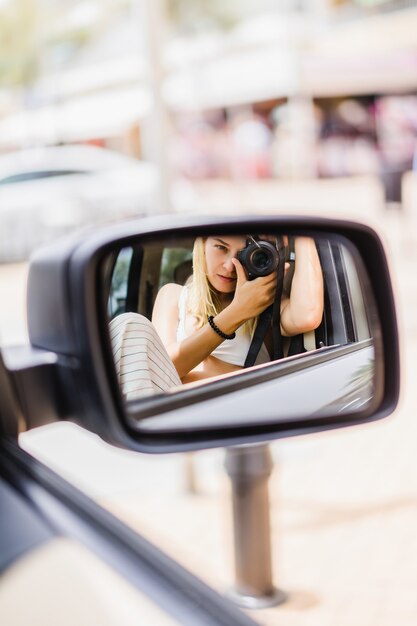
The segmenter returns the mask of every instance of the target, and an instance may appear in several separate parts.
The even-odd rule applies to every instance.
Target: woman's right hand
[[[233,309],[236,318],[244,322],[259,315],[269,306],[274,302],[275,294],[277,283],[277,274],[274,272],[264,277],[258,277],[252,280],[248,280],[244,267],[237,258],[233,258],[232,261],[235,267],[237,278],[237,282],[234,297],[229,307]]]

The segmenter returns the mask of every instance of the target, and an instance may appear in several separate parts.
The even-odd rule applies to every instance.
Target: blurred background
[[[169,212],[208,213],[303,213],[358,218],[377,227],[386,242],[397,287],[406,369],[401,420],[347,432],[281,442],[272,446],[277,463],[273,494],[274,529],[281,546],[276,552],[279,583],[294,590],[284,612],[289,623],[408,625],[416,624],[417,541],[412,531],[417,521],[417,479],[414,463],[412,408],[415,404],[412,354],[416,339],[417,127],[417,0],[5,0],[0,0],[0,332],[2,345],[26,340],[25,289],[28,257],[37,246],[75,229],[136,216]],[[71,428],[64,437],[59,427],[22,436],[22,444],[115,511],[222,590],[230,583],[230,571],[221,559],[226,549],[223,503],[228,502],[220,451],[195,454],[197,494],[190,490],[186,462],[182,455],[153,460],[115,451]],[[208,515],[223,522],[211,526],[202,542],[201,527]],[[162,523],[168,513],[178,523],[175,531]],[[86,461],[74,467],[73,450]]]
[[[417,4],[411,0],[172,0],[80,0],[1,0],[0,5],[0,153],[1,261],[24,260],[36,246],[75,227],[136,215],[172,211],[205,212],[305,210],[369,214],[370,219],[386,208],[408,212],[416,209],[417,76]]]

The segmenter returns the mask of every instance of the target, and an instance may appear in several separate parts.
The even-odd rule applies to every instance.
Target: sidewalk
[[[400,408],[393,417],[374,424],[316,435],[279,441],[271,446],[276,465],[270,484],[274,577],[275,583],[289,594],[289,600],[279,607],[251,613],[261,624],[293,626],[414,626],[417,622],[417,391],[414,354],[417,348],[417,254],[414,234],[399,224],[395,216],[387,216],[386,231],[392,234],[389,243],[393,257],[393,268],[397,276],[404,341],[403,395]],[[156,544],[222,593],[233,584],[229,486],[222,467],[223,450],[196,453],[192,456],[197,478],[197,495],[185,490],[187,456],[147,457],[110,448],[93,436],[85,435],[69,424],[25,435],[26,443],[47,461]],[[76,451],[77,465],[72,461]],[[59,449],[59,440],[66,443]]]
[[[279,607],[250,613],[262,624],[282,624],[286,626],[414,626],[417,622],[417,473],[417,393],[415,381],[417,338],[417,252],[414,241],[414,234],[401,229],[394,220],[386,228],[398,238],[388,243],[393,259],[393,269],[397,276],[403,333],[407,340],[403,347],[403,392],[400,407],[394,416],[380,422],[355,428],[277,442],[271,445],[276,464],[270,487],[274,577],[275,583],[289,594],[288,602]],[[174,490],[167,493],[153,493],[145,499],[120,494],[106,503],[112,510],[221,592],[225,592],[233,581],[229,500],[229,487],[222,468],[222,453],[218,451],[195,454],[194,459],[201,490],[196,496]]]

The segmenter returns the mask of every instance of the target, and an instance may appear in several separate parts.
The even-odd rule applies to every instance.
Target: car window
[[[362,290],[355,265],[351,256],[346,247],[337,242],[324,242],[319,244],[319,253],[325,281],[325,303],[323,321],[319,332],[322,336],[321,341],[326,345],[343,345],[358,341],[362,338],[369,338],[369,328],[366,321],[366,316]],[[355,324],[357,319],[360,327],[359,335]]]
[[[346,279],[346,288],[349,307],[354,333],[355,341],[361,341],[370,338],[371,334],[370,326],[364,300],[363,290],[360,284],[358,276],[352,256],[345,247],[341,249],[341,260],[343,264],[343,269]]]
[[[0,180],[0,185],[7,185],[42,179],[55,177],[68,176],[80,174],[87,174],[86,170],[74,170],[49,170],[33,171],[25,172],[8,176]]]
[[[129,271],[132,263],[133,247],[126,247],[121,250],[117,256],[112,272],[108,302],[108,314],[110,318],[126,311],[126,306],[129,282]]]
[[[348,278],[346,274],[343,255],[342,257],[342,248],[337,244],[332,244],[332,252],[335,266],[336,276],[340,300],[342,308],[346,335],[346,342],[350,343],[356,340],[355,331],[353,320],[352,302],[349,296]]]
[[[285,339],[284,354],[292,355],[327,346],[343,345],[369,339],[371,335],[364,301],[363,290],[359,280],[356,265],[346,245],[324,239],[316,242],[324,274],[325,300],[323,318],[319,327],[311,333],[294,337],[289,340]],[[192,273],[192,249],[183,242],[178,245],[163,245],[156,242],[150,245],[131,247],[125,247],[118,252],[111,271],[108,305],[108,312],[110,319],[122,313],[130,311],[141,313],[150,319],[155,299],[159,289],[169,282],[184,285]],[[285,277],[284,291],[290,292],[293,269],[291,267]]]
[[[160,288],[166,284],[173,282],[179,284],[184,284],[192,272],[192,250],[188,248],[165,248],[162,254],[160,274],[159,287]]]
[[[110,319],[124,312],[131,311],[137,311],[151,318],[154,300],[159,289],[166,284],[172,282],[183,285],[192,272],[192,251],[190,247],[165,247],[153,246],[147,250],[143,251],[137,247],[124,247],[118,253],[112,269],[109,270],[111,274],[108,301],[108,314]]]
[[[183,285],[192,273],[192,251],[190,247],[180,246],[160,247],[154,245],[143,251],[137,250],[135,256],[133,246],[125,247],[119,251],[111,271],[108,311],[110,318],[121,313],[134,310],[150,317],[149,313],[158,290],[166,284],[171,282]],[[325,280],[325,309],[322,323],[316,331],[319,343],[326,345],[349,343],[369,338],[370,331],[363,294],[354,261],[346,246],[325,241],[317,243]],[[145,285],[145,292],[142,298],[137,287],[139,282]],[[292,284],[290,279],[284,287],[288,292]]]

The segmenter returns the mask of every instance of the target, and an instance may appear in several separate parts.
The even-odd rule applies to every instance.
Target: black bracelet
[[[214,320],[214,316],[208,316],[208,322],[212,329],[220,336],[224,339],[229,340],[231,340],[235,338],[236,334],[234,331],[232,334],[227,334],[220,330],[218,326],[215,324]]]

